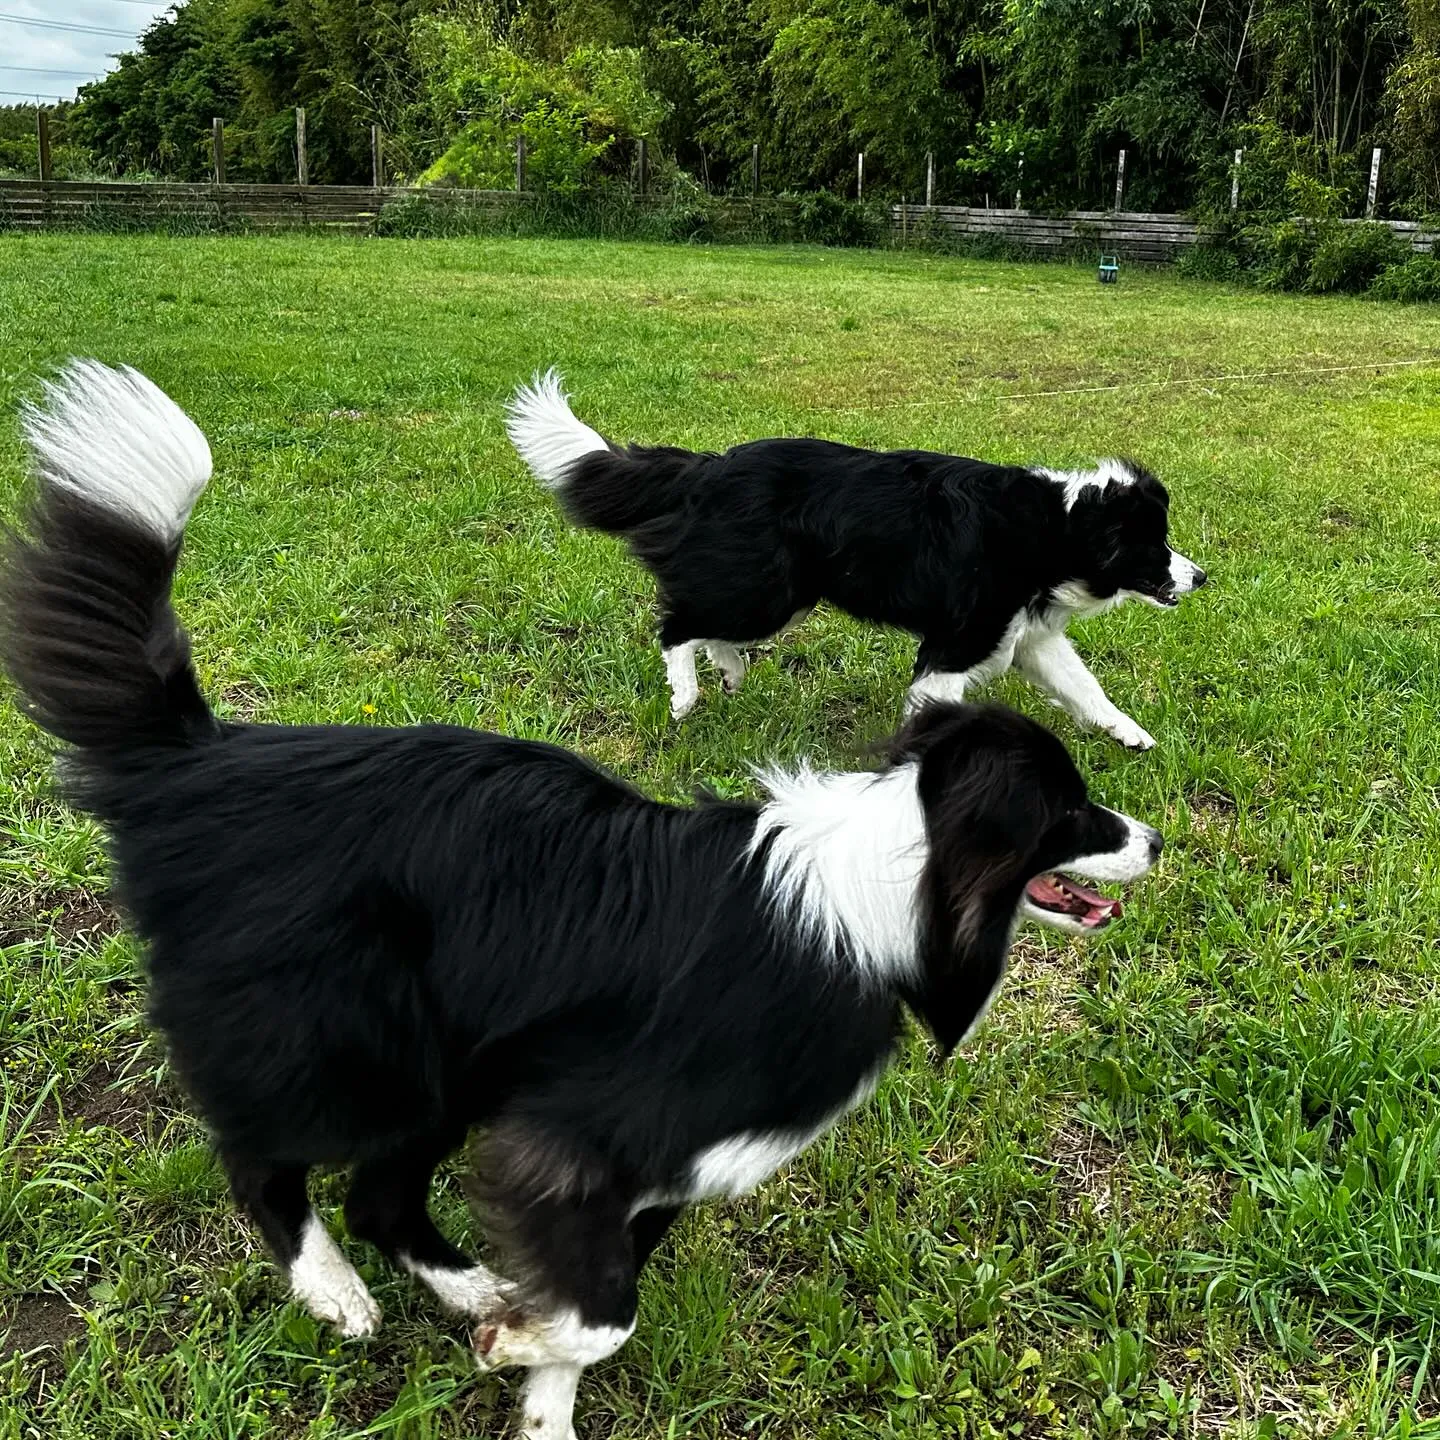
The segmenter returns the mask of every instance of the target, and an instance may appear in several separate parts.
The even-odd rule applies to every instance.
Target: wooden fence
[[[186,221],[219,229],[234,226],[264,230],[309,227],[367,233],[385,206],[416,192],[402,187],[184,183],[148,183],[0,180],[0,228],[29,230],[92,227],[112,222],[121,228]],[[475,207],[500,208],[521,199],[511,192],[444,191],[446,200]]]
[[[495,212],[530,202],[525,193],[441,188],[422,191],[404,187],[0,180],[0,230],[87,228],[109,225],[122,229],[191,222],[201,228],[246,228],[264,231],[308,227],[369,234],[385,207],[423,195],[429,204]],[[1057,215],[1025,210],[904,203],[888,207],[893,237],[904,244],[950,234],[992,239],[1040,251],[1083,248],[1116,253],[1131,260],[1165,263],[1200,237],[1200,227],[1182,215],[1116,211],[1075,211]],[[1385,221],[1415,251],[1431,252],[1436,237],[1412,221]],[[740,220],[755,207],[780,208],[796,203],[778,198],[736,199],[726,202]],[[666,202],[654,195],[635,195],[634,203],[659,206]]]
[[[958,235],[995,240],[1030,249],[1043,250],[1089,246],[1099,251],[1117,253],[1136,261],[1168,262],[1199,238],[1199,226],[1180,215],[1131,212],[1075,211],[1057,215],[1022,210],[938,205],[903,204],[892,207],[892,228],[903,238],[923,239],[928,235]]]
[[[1073,211],[1058,215],[1023,210],[935,205],[903,204],[892,207],[892,229],[903,239],[921,239],[938,234],[988,238],[1025,248],[1043,251],[1086,247],[1134,260],[1161,263],[1173,261],[1181,251],[1201,238],[1202,228],[1182,215],[1133,212]],[[1436,236],[1422,229],[1415,221],[1382,222],[1419,253],[1431,252]],[[1361,223],[1353,219],[1341,223]]]

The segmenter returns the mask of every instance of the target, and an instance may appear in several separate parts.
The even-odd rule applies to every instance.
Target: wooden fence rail
[[[1182,215],[1133,212],[1074,211],[1054,216],[1025,210],[908,204],[892,206],[892,227],[908,237],[921,239],[927,232],[994,239],[1036,250],[1071,248],[1087,245],[1134,260],[1162,263],[1173,261],[1181,251],[1201,239],[1202,227]],[[1430,253],[1436,237],[1413,221],[1383,221],[1416,252]]]
[[[0,180],[0,229],[51,229],[90,225],[109,219],[128,226],[189,220],[220,227],[239,223],[260,230],[307,227],[367,233],[385,206],[416,193],[404,187],[174,183],[130,183]],[[472,206],[502,207],[520,198],[510,192],[446,191],[445,200]]]
[[[219,228],[236,225],[259,230],[311,227],[359,233],[371,232],[385,207],[423,195],[433,205],[498,212],[530,201],[525,193],[444,188],[419,191],[409,187],[0,180],[0,231],[88,227],[108,220],[127,227],[189,220]],[[1075,211],[1055,215],[1025,210],[904,203],[888,207],[895,237],[920,241],[928,236],[959,235],[993,239],[1035,250],[1092,247],[1139,261],[1168,262],[1201,237],[1200,227],[1182,215],[1135,212]],[[1436,237],[1411,220],[1384,222],[1416,252],[1431,252]],[[726,202],[738,212],[758,205],[779,210],[796,202],[756,197]],[[636,204],[664,206],[664,196],[635,195]]]

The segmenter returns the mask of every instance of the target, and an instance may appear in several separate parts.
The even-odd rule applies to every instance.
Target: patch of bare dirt
[[[1050,1157],[1055,1163],[1055,1184],[1062,1212],[1071,1220],[1088,1210],[1095,1218],[1103,1218],[1115,1205],[1130,1177],[1129,1163],[1124,1151],[1111,1144],[1092,1126],[1070,1116],[1054,1135],[1049,1148]]]
[[[1238,822],[1238,806],[1233,797],[1222,791],[1209,791],[1187,797],[1192,827],[1195,832],[1203,836],[1232,836]]]
[[[162,1123],[178,1108],[179,1099],[144,1078],[127,1082],[110,1064],[103,1062],[87,1073],[82,1082],[63,1093],[62,1100],[65,1115],[72,1121],[78,1121],[87,1129],[101,1127],[113,1130],[133,1140],[143,1137],[154,1116]]]
[[[248,682],[236,682],[223,688],[219,696],[224,712],[231,718],[240,722],[253,723],[265,713],[269,704],[269,697],[265,690],[259,686]]]
[[[75,1302],[65,1296],[52,1293],[22,1295],[0,1310],[0,1363],[14,1355],[40,1350],[59,1352],[67,1340],[84,1333],[84,1319],[76,1312]]]
[[[122,930],[122,921],[118,911],[105,900],[83,888],[55,892],[43,892],[38,896],[7,905],[0,923],[0,948],[39,938],[48,932],[64,945],[81,939],[96,944]]]
[[[1045,944],[1022,930],[1013,943],[1004,987],[999,1002],[1005,1006],[1023,1006],[1034,1015],[1041,1030],[1048,1033],[1069,1033],[1081,1028],[1082,1018],[1076,1001],[1082,960],[1072,948]]]
[[[132,1141],[138,1141],[159,1130],[184,1107],[179,1090],[158,1086],[146,1077],[127,1079],[121,1070],[105,1060],[92,1067],[80,1081],[45,1099],[26,1134],[22,1155],[34,1147],[42,1147],[63,1128],[78,1125],[83,1129],[107,1128]]]

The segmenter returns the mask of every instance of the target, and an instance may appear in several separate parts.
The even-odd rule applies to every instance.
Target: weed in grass
[[[785,432],[1064,465],[1135,452],[1170,485],[1175,539],[1214,579],[1175,614],[1132,607],[1081,627],[1077,640],[1111,695],[1161,741],[1149,756],[1122,755],[1007,680],[998,696],[1056,725],[1101,798],[1166,830],[1167,858],[1112,932],[1081,949],[1023,935],[1013,979],[986,1031],[942,1068],[917,1043],[871,1104],[754,1198],[688,1216],[645,1277],[637,1337],[581,1391],[583,1436],[926,1437],[1024,1435],[1418,1436],[1437,1432],[1431,1356],[1440,1304],[1439,1035],[1440,789],[1436,351],[1440,319],[1422,308],[1202,289],[1141,269],[1112,289],[1084,270],[821,248],[709,249],[509,239],[362,242],[310,235],[272,238],[6,237],[0,245],[0,408],[9,413],[42,368],[72,352],[140,365],[191,409],[212,439],[218,474],[191,527],[177,592],[209,690],[228,714],[267,721],[460,721],[573,744],[660,795],[748,794],[756,760],[851,764],[898,719],[910,644],[825,611],[763,648],[739,696],[723,697],[713,674],[691,720],[670,726],[646,579],[611,540],[568,529],[507,448],[499,408],[518,378],[559,363],[586,417],[613,436],[710,448]],[[345,1346],[294,1308],[230,1201],[144,1030],[134,951],[105,909],[101,837],[55,803],[40,738],[10,709],[0,719],[0,1331],[0,1438],[467,1436],[500,1432],[512,1386],[473,1374],[463,1331],[359,1244],[349,1244],[387,1313],[377,1340]],[[456,1172],[434,1197],[446,1229],[478,1245]],[[23,469],[16,431],[0,426],[0,487],[13,496]],[[329,1214],[340,1191],[328,1176],[316,1196]]]

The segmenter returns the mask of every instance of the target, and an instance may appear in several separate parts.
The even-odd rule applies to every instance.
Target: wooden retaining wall
[[[1024,210],[907,204],[892,206],[892,228],[897,235],[918,239],[936,231],[997,240],[1037,250],[1085,247],[1139,261],[1170,262],[1201,237],[1201,228],[1182,215],[1132,212],[1075,211],[1054,215]],[[1436,237],[1412,221],[1382,221],[1417,252],[1430,253]]]

